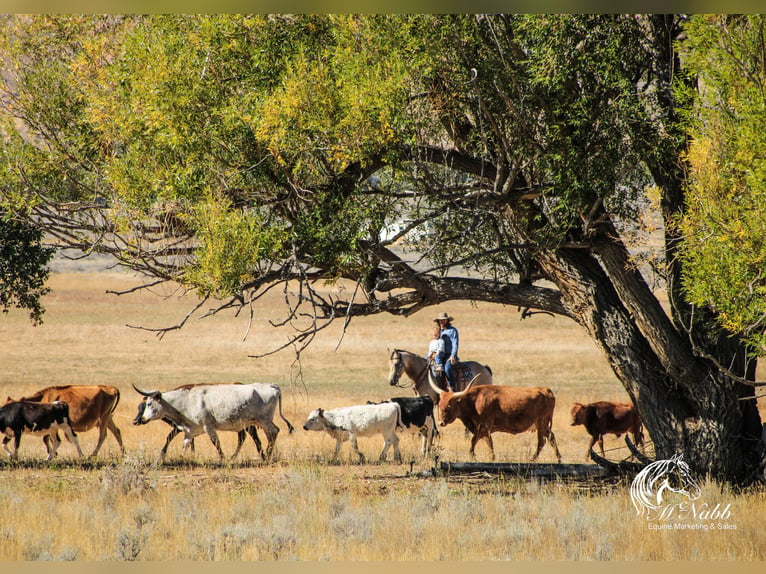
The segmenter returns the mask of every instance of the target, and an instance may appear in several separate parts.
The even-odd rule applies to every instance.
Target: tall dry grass
[[[320,334],[297,365],[288,351],[255,360],[247,356],[265,352],[284,341],[288,333],[274,330],[268,322],[281,316],[279,293],[256,308],[249,336],[242,340],[249,319],[228,313],[212,319],[195,320],[160,340],[149,332],[127,328],[126,324],[160,327],[177,323],[195,303],[166,291],[166,301],[141,292],[118,297],[104,293],[134,286],[134,278],[116,273],[54,274],[45,325],[32,328],[21,312],[0,318],[0,396],[19,396],[51,384],[111,384],[123,392],[115,418],[129,451],[124,461],[109,435],[96,462],[74,460],[74,448],[65,441],[54,464],[45,465],[42,440],[26,436],[22,441],[19,465],[0,460],[0,560],[441,560],[528,559],[666,560],[685,559],[763,559],[766,547],[762,518],[766,509],[763,489],[738,494],[713,483],[705,484],[704,499],[730,503],[736,530],[652,532],[631,506],[626,484],[545,483],[503,478],[428,476],[434,460],[419,457],[419,438],[401,436],[404,465],[377,462],[383,439],[360,439],[360,447],[371,463],[351,463],[347,444],[338,462],[329,461],[335,442],[324,434],[304,432],[300,427],[313,407],[329,408],[409,394],[386,385],[388,347],[426,352],[432,315],[446,309],[457,319],[463,357],[491,365],[497,384],[550,386],[558,396],[554,427],[564,462],[583,462],[587,438],[582,427],[570,427],[568,411],[572,401],[621,400],[626,396],[595,345],[569,320],[541,315],[520,322],[514,309],[484,304],[454,303],[407,318],[385,316],[354,319],[336,350],[342,333],[338,324]],[[131,425],[139,398],[130,385],[167,389],[184,383],[234,380],[276,382],[282,387],[285,414],[299,430],[290,436],[279,418],[278,462],[261,465],[249,437],[237,462],[220,462],[207,436],[197,437],[195,457],[180,458],[180,437],[171,448],[166,466],[153,465],[169,428],[159,421],[139,428]],[[534,434],[494,435],[497,460],[525,461],[534,450]],[[468,443],[459,423],[443,428],[435,453],[443,460],[467,460]],[[85,453],[95,447],[95,431],[79,434]],[[236,442],[232,433],[221,433],[224,451],[231,454]],[[605,441],[615,457],[625,452],[620,439]],[[485,443],[476,448],[480,460],[488,455]],[[540,460],[555,461],[547,445]]]

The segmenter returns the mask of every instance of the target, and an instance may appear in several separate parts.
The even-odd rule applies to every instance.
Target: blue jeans
[[[444,363],[444,369],[447,380],[449,385],[453,391],[456,390],[457,376],[457,358],[454,366],[447,358]]]

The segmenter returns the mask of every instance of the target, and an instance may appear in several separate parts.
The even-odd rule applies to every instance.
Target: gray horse
[[[428,363],[427,358],[405,350],[396,349],[391,352],[389,359],[390,370],[389,375],[389,385],[403,387],[410,385],[400,383],[403,372],[410,378],[416,394],[420,396],[429,396],[438,405],[439,396],[430,386],[427,375]],[[487,366],[473,361],[459,363],[460,375],[458,379],[456,391],[462,391],[475,376],[479,378],[474,382],[474,386],[481,385],[489,385],[493,384],[492,370]],[[463,370],[470,371],[463,374]]]

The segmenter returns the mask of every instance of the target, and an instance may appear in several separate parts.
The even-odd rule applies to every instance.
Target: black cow
[[[68,404],[61,401],[50,403],[42,403],[23,401],[15,401],[6,404],[0,408],[0,432],[6,435],[3,441],[3,447],[12,459],[18,459],[18,451],[22,434],[26,432],[35,436],[42,436],[48,453],[46,460],[50,461],[56,454],[57,449],[61,442],[56,431],[60,430],[75,446],[79,456],[83,456],[78,440],[71,427]],[[14,451],[9,450],[8,445],[12,437],[14,441]]]
[[[434,408],[434,404],[432,400],[429,396],[420,396],[418,397],[402,397],[392,398],[387,402],[394,402],[400,406],[402,426],[414,433],[419,432],[423,437],[421,451],[424,456],[428,454],[432,447],[434,436],[437,432],[433,413]],[[371,400],[367,402],[373,404]]]

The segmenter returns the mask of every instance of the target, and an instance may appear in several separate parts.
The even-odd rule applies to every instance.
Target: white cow
[[[166,419],[172,424],[182,429],[184,433],[184,451],[197,435],[207,433],[222,459],[224,458],[216,431],[240,431],[254,425],[264,429],[268,442],[266,453],[267,460],[271,457],[279,429],[273,422],[275,412],[278,406],[280,417],[288,424],[289,432],[293,432],[294,428],[282,413],[280,386],[273,384],[252,383],[250,384],[225,384],[189,385],[165,392],[155,391],[148,391],[134,387],[137,392],[147,398],[143,411],[135,420],[133,424],[145,424],[153,420]]]
[[[364,455],[358,450],[357,437],[364,437],[382,434],[385,440],[384,447],[380,456],[380,460],[385,460],[389,447],[393,446],[395,460],[400,463],[402,459],[399,449],[399,439],[396,433],[397,427],[402,427],[400,406],[392,401],[391,403],[371,404],[336,408],[331,410],[317,409],[311,412],[306,422],[303,426],[304,430],[325,431],[332,437],[336,439],[336,446],[333,459],[337,459],[343,441],[349,440],[353,451],[358,455],[360,462],[364,462]]]

